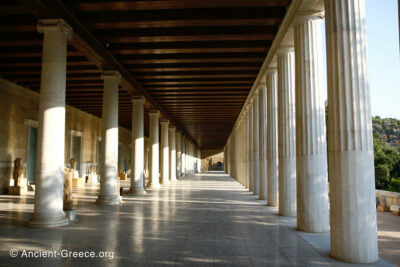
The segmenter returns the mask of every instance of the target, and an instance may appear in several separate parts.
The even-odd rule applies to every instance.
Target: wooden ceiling
[[[166,118],[188,135],[202,148],[222,148],[237,118],[288,7],[290,0],[154,0],[147,1],[74,0],[2,0],[0,4],[0,74],[5,78],[38,92],[40,87],[42,37],[36,30],[37,18],[62,18],[74,28],[75,35],[68,47],[67,86],[67,104],[101,117],[102,91],[101,69],[115,69],[121,72],[123,78],[119,94],[119,122],[121,126],[131,129],[131,109],[130,94],[144,94],[147,100],[146,109],[159,109]],[[146,113],[145,127],[148,132],[148,117]]]

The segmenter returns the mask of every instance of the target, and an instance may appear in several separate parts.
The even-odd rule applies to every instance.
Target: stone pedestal
[[[370,263],[378,260],[378,250],[375,199],[375,186],[372,123],[371,119],[366,40],[365,25],[365,0],[343,0],[331,1],[325,0],[327,51],[328,95],[328,150],[330,186],[331,254],[334,258],[355,263]]]
[[[149,130],[150,134],[151,150],[150,148],[151,162],[150,167],[149,182],[147,186],[149,188],[159,188],[160,184],[159,179],[160,179],[159,174],[160,170],[159,165],[159,117],[159,111],[154,110],[149,112],[150,120],[150,128]]]
[[[132,150],[131,155],[134,155],[131,160],[132,174],[131,185],[129,193],[134,194],[145,194],[146,192],[144,186],[144,110],[145,98],[142,96],[136,96],[132,98],[133,107],[132,105]]]
[[[278,146],[279,168],[279,214],[283,216],[296,216],[296,149],[295,132],[296,128],[295,119],[295,87],[294,58],[293,47],[282,47],[277,51],[278,73]]]
[[[66,225],[69,223],[63,211],[63,183],[65,131],[65,107],[66,73],[67,45],[67,39],[73,30],[62,20],[49,20],[40,20],[38,26],[38,31],[44,34],[43,45],[40,96],[38,119],[39,123],[38,131],[35,185],[36,185],[34,211],[30,221],[26,224],[30,227],[54,227]]]
[[[297,176],[297,228],[302,231],[309,232],[324,232],[329,231],[328,184],[327,169],[327,159],[325,125],[325,106],[323,96],[321,26],[322,18],[320,14],[308,13],[299,13],[295,19],[294,26],[296,77],[296,132]]]
[[[8,193],[11,195],[18,195],[22,196],[27,194],[28,188],[27,186],[9,186],[8,189]]]
[[[118,181],[118,112],[118,91],[120,78],[120,74],[115,71],[105,71],[101,74],[104,81],[103,99],[102,122],[101,159],[100,193],[96,203],[98,204],[117,205],[121,203],[120,198],[117,192],[119,192]]]

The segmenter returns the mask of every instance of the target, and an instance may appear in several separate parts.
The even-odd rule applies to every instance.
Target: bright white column
[[[159,165],[159,120],[160,111],[154,110],[149,112],[150,120],[149,138],[151,143],[151,148],[150,152],[151,156],[151,165],[149,178],[149,182],[147,186],[149,188],[158,188],[160,187],[159,178],[159,174],[160,170]]]
[[[119,204],[121,203],[118,192],[119,192],[118,183],[118,131],[118,91],[120,75],[117,71],[104,71],[102,74],[102,78],[104,79],[103,100],[102,134],[101,149],[102,152],[100,174],[100,193],[96,204]]]
[[[39,108],[39,116],[38,139],[37,148],[38,148],[35,178],[36,192],[35,190],[34,212],[28,224],[31,227],[55,227],[69,224],[63,211],[64,160],[65,118],[66,76],[67,44],[67,38],[72,34],[72,29],[62,20],[39,20],[38,29],[39,33],[44,33],[43,44],[42,65]]]
[[[249,167],[250,155],[249,149],[250,145],[249,134],[250,136],[250,132],[249,125],[250,127],[249,114],[249,107],[247,106],[245,110],[244,116],[245,128],[245,137],[244,148],[245,168],[244,172],[245,174],[245,187],[250,190],[250,171]]]
[[[176,148],[177,154],[176,152],[177,169],[176,174],[177,172],[177,177],[180,178],[182,173],[182,163],[181,156],[182,158],[181,144],[182,136],[181,138],[181,133],[180,131],[176,131]]]
[[[132,150],[131,154],[135,157],[131,157],[132,175],[130,192],[128,193],[135,194],[142,194],[146,193],[144,186],[144,110],[145,98],[142,96],[134,96],[131,101],[133,102],[132,109]]]
[[[169,141],[168,132],[169,124],[169,120],[161,120],[161,151],[162,149],[161,156],[161,184],[170,184],[169,177]]]
[[[295,80],[293,47],[281,47],[278,51],[277,55],[278,67],[278,139],[279,173],[279,214],[283,216],[296,216],[296,165],[295,114]]]
[[[182,163],[181,170],[181,176],[184,177],[186,173],[186,143],[186,139],[184,135],[182,133],[181,146],[181,165]]]
[[[265,106],[266,84],[261,82],[258,89],[259,93],[258,102],[259,100],[259,123],[258,121],[259,127],[259,198],[262,200],[267,200],[267,190],[268,186],[267,181],[267,172],[266,149],[266,104]]]
[[[175,137],[176,131],[176,127],[174,126],[170,126],[169,129],[169,140],[170,160],[170,173],[169,177],[171,182],[175,182],[177,181],[176,172],[176,148],[176,135]]]
[[[255,192],[254,177],[254,162],[253,164],[254,159],[254,155],[253,151],[254,149],[254,145],[253,141],[254,139],[253,134],[254,126],[253,122],[254,118],[253,113],[253,99],[252,99],[249,104],[248,121],[249,119],[249,137],[248,135],[249,143],[249,190],[254,193]]]
[[[185,159],[186,173],[189,174],[190,174],[190,170],[189,155],[190,151],[189,150],[189,140],[190,139],[186,138],[185,145],[185,152],[186,150]]]
[[[373,146],[367,54],[365,26],[365,5],[364,0],[339,0],[335,1],[325,1],[326,17],[328,92],[328,139],[330,190],[331,246],[331,255],[336,258],[347,261],[358,263],[370,263],[378,260],[375,192],[374,163]]]
[[[277,71],[275,68],[271,68],[266,71],[266,111],[267,119],[266,138],[267,146],[266,144],[267,154],[267,180],[268,184],[267,187],[268,191],[267,196],[267,204],[274,207],[278,205],[278,138],[277,105]]]
[[[253,106],[252,104],[253,111],[253,179],[254,189],[253,193],[256,195],[259,195],[259,185],[260,181],[259,172],[259,123],[259,116],[258,114],[259,110],[258,95],[258,91],[256,91],[253,97]]]
[[[297,186],[297,228],[302,231],[311,232],[322,232],[329,231],[328,185],[327,168],[327,159],[325,125],[325,108],[323,95],[322,54],[321,29],[322,17],[317,14],[300,14],[295,18],[294,27],[296,75],[296,144]]]

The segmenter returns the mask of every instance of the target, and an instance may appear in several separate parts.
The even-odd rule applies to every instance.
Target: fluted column
[[[72,34],[72,29],[62,20],[40,20],[38,26],[38,31],[44,34],[43,41],[42,67],[40,89],[38,140],[37,147],[38,148],[35,181],[36,188],[34,204],[34,212],[28,224],[31,227],[55,227],[69,224],[63,211],[64,158],[65,120],[66,71],[67,49],[67,38]]]
[[[254,119],[253,110],[254,112],[253,105],[253,99],[252,99],[249,104],[249,113],[248,117],[249,121],[249,190],[254,193],[255,192],[254,175],[254,133],[253,135],[254,127]]]
[[[176,131],[176,156],[177,168],[176,172],[177,174],[177,178],[180,178],[182,174],[181,171],[182,167],[182,163],[181,156],[182,158],[181,144],[182,136],[181,138],[181,133],[180,131]]]
[[[169,128],[169,139],[170,159],[170,173],[169,177],[171,182],[175,182],[177,181],[176,172],[176,135],[175,137],[176,131],[176,127],[172,126],[170,127]]]
[[[295,119],[295,84],[294,61],[293,47],[282,47],[277,51],[278,75],[278,146],[279,168],[279,214],[283,216],[296,216],[296,160]]]
[[[267,187],[268,191],[267,196],[267,204],[274,207],[278,205],[278,137],[277,107],[277,69],[271,68],[266,71],[266,113],[267,121],[266,138],[267,146],[266,144],[267,154],[267,180],[268,184]]]
[[[322,57],[321,27],[322,17],[317,14],[312,14],[304,13],[296,16],[294,28],[296,76],[296,144],[297,186],[297,228],[302,231],[311,232],[324,232],[329,230],[328,188],[327,169],[327,159],[325,125],[325,110],[323,94]]]
[[[259,198],[262,200],[267,200],[267,187],[268,189],[267,180],[267,172],[266,149],[266,107],[265,103],[266,99],[265,100],[266,92],[266,83],[261,83],[258,89],[259,95],[258,99],[259,107],[259,119],[258,123],[259,127]]]
[[[151,110],[153,111],[149,111],[150,121],[149,133],[149,137],[151,144],[151,148],[150,152],[151,156],[151,165],[149,178],[149,182],[147,186],[149,188],[160,188],[159,177],[160,170],[159,165],[159,154],[160,150],[159,141],[159,118],[160,112],[156,110]]]
[[[161,172],[161,184],[165,185],[166,184],[170,184],[169,177],[169,139],[168,135],[169,121],[167,120],[161,120]]]
[[[259,118],[258,114],[259,110],[258,96],[258,92],[257,90],[254,94],[253,99],[253,106],[252,104],[253,112],[253,176],[254,192],[253,190],[254,195],[258,195],[259,193],[259,181],[260,183],[259,174]]]
[[[378,260],[375,192],[374,163],[371,114],[365,26],[365,5],[364,0],[338,1],[325,1],[326,22],[328,81],[328,139],[330,190],[331,255],[336,258],[347,261],[359,263],[370,263]]]
[[[104,80],[102,120],[102,129],[101,152],[102,152],[100,174],[100,193],[96,203],[100,204],[120,204],[118,181],[118,145],[119,141],[118,130],[118,93],[120,74],[115,71],[103,71],[102,76]]]
[[[184,177],[186,173],[186,143],[185,145],[186,139],[185,137],[182,133],[181,146],[181,176]]]
[[[132,173],[130,193],[133,194],[142,194],[146,193],[144,186],[144,110],[145,98],[142,96],[133,96],[132,99],[133,106],[132,107],[132,150],[131,155],[135,155],[131,159]]]
[[[245,168],[245,187],[250,190],[250,170],[249,166],[250,162],[250,138],[249,140],[250,133],[250,129],[249,110],[249,106],[247,106],[245,112],[244,118],[245,122],[245,142],[244,146]]]

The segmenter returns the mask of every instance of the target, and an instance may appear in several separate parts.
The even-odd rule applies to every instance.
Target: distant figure
[[[14,186],[21,186],[21,184],[20,184],[23,177],[24,170],[23,167],[23,162],[21,158],[16,158],[14,162],[14,168],[13,172]]]
[[[208,164],[208,170],[212,170],[213,168],[212,160],[210,157]]]

